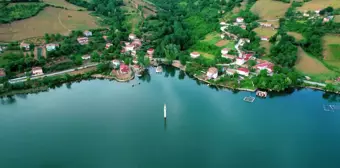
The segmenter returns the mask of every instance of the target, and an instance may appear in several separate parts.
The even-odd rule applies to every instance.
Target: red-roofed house
[[[29,44],[24,42],[23,40],[20,44],[20,48],[24,48],[24,50],[30,50],[30,45]]]
[[[244,54],[243,57],[245,61],[247,61],[254,55],[250,53],[246,54]]]
[[[228,54],[229,50],[228,48],[224,48],[221,50],[221,54]]]
[[[105,41],[108,41],[108,36],[102,36]]]
[[[236,17],[236,22],[239,23],[243,23],[244,22],[244,18],[240,17],[238,17],[237,19]]]
[[[216,79],[218,75],[218,69],[215,67],[210,67],[208,70],[206,75],[208,79]]]
[[[5,77],[6,75],[5,69],[1,68],[0,69],[0,77]]]
[[[153,55],[154,51],[154,49],[153,48],[149,48],[147,51],[148,56],[149,55]]]
[[[261,40],[264,41],[269,41],[269,38],[267,37],[261,37]]]
[[[134,45],[133,45],[129,44],[131,45],[126,45],[125,50],[128,51],[133,51],[134,49]]]
[[[242,24],[240,27],[245,30],[247,27],[246,25]]]
[[[41,67],[33,67],[32,70],[32,75],[42,75],[43,73],[43,71]]]
[[[193,52],[191,53],[190,54],[191,58],[198,58],[200,55],[201,54],[197,52]]]
[[[256,69],[261,71],[262,70],[266,69],[268,71],[266,72],[272,73],[273,71],[274,64],[269,62],[262,62],[264,63],[260,63],[254,66],[255,69],[256,67]]]
[[[127,74],[129,71],[130,70],[128,65],[127,65],[123,63],[121,64],[120,65],[120,73],[125,74]]]
[[[111,43],[106,43],[105,49],[109,49],[113,44]]]
[[[134,40],[136,37],[136,35],[131,33],[131,35],[130,33],[128,38],[131,40]]]
[[[77,40],[80,45],[84,45],[88,44],[89,40],[88,37],[81,37],[77,38]]]
[[[247,68],[241,67],[236,70],[238,74],[245,76],[249,76],[249,70]]]

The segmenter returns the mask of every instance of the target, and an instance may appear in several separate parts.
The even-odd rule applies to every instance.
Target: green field
[[[340,60],[340,44],[330,44],[329,46],[331,53],[329,54],[331,54],[333,58],[338,59]]]

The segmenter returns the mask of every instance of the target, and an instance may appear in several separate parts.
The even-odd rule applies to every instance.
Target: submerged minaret
[[[164,119],[166,119],[166,104],[164,104]]]

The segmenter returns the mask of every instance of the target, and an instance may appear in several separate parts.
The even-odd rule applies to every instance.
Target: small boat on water
[[[161,66],[157,66],[156,71],[156,73],[162,73],[163,69]]]
[[[166,104],[164,104],[164,118],[165,120],[167,116],[166,115]]]
[[[267,96],[267,92],[263,91],[257,91],[256,94],[256,96],[263,97],[261,98],[266,98]]]

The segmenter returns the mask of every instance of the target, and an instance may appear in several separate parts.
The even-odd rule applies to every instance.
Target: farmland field
[[[301,40],[305,38],[299,33],[295,32],[288,32],[287,34],[293,37],[297,40],[299,40],[297,41]]]
[[[340,20],[340,15],[336,15],[334,18],[334,22],[338,22],[339,24]]]
[[[214,32],[207,34],[202,42],[205,42],[212,45],[216,45],[217,47],[224,48],[234,49],[234,47],[235,43],[233,41],[229,40],[222,40],[219,33],[217,32]]]
[[[330,71],[318,60],[317,59],[310,56],[302,49],[299,46],[298,53],[298,57],[295,68],[300,71],[306,74],[314,74],[325,73],[329,73]]]
[[[338,0],[312,0],[308,2],[305,2],[303,6],[298,8],[299,11],[312,10],[312,11],[317,10],[323,9],[329,6],[332,6],[334,8],[340,8],[340,1]]]
[[[68,1],[62,0],[43,0],[43,2],[47,3],[45,4],[49,4],[51,5],[64,7],[71,10],[75,10],[84,9],[84,8],[77,6],[67,2]]]
[[[267,41],[261,41],[260,44],[260,46],[265,48],[265,53],[267,54],[271,53],[270,52],[271,43],[270,43]]]
[[[59,8],[47,7],[36,16],[23,20],[13,22],[10,24],[0,24],[0,41],[12,41],[25,39],[33,37],[37,37],[42,36],[46,33],[55,33],[68,34],[72,30],[83,30],[95,28],[98,28],[98,25],[96,23],[95,17],[90,16],[88,11],[75,11],[60,9]]]
[[[326,63],[336,67],[339,67],[340,65],[340,57],[338,52],[340,51],[339,47],[340,41],[340,35],[326,35],[325,37],[324,35],[323,41],[324,55],[324,59]]]
[[[290,4],[288,3],[284,3],[279,1],[267,0],[258,0],[253,6],[251,9],[251,11],[259,15],[260,18],[263,19],[268,20],[282,18],[284,15],[286,11],[290,6]]]
[[[276,34],[277,30],[274,30],[270,28],[263,28],[259,27],[253,30],[257,33],[258,36],[262,37],[262,36],[270,38],[271,37]]]

